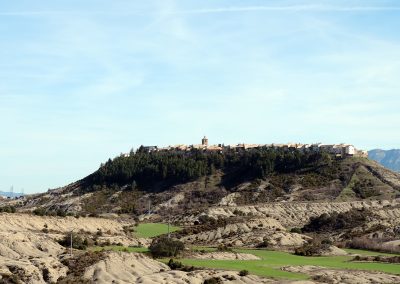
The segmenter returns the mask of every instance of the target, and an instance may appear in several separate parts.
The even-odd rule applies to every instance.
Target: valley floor
[[[306,273],[292,272],[286,269],[281,269],[290,266],[315,266],[327,268],[351,270],[360,270],[381,272],[400,275],[400,264],[375,263],[357,262],[351,262],[352,256],[329,256],[313,257],[297,256],[286,252],[251,249],[236,249],[235,252],[241,253],[252,254],[260,258],[260,260],[211,260],[189,259],[181,259],[182,263],[199,267],[223,269],[240,270],[245,269],[252,273],[260,276],[277,278],[282,279],[296,279],[301,280],[310,278]],[[378,255],[375,252],[361,251],[360,254],[369,255]],[[359,254],[357,250],[351,250],[351,254]],[[379,255],[384,255],[379,253]]]

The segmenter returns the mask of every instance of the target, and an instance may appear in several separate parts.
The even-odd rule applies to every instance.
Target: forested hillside
[[[304,153],[297,150],[262,148],[243,151],[209,152],[194,150],[187,152],[168,151],[147,153],[141,149],[130,153],[129,157],[120,156],[101,165],[99,170],[83,180],[83,184],[89,192],[99,186],[111,186],[118,187],[127,185],[133,188],[137,187],[144,190],[150,190],[154,184],[162,182],[166,186],[193,181],[201,177],[212,175],[217,171],[223,172],[223,185],[228,188],[246,180],[263,179],[272,174],[291,173],[302,170],[317,170],[323,166],[332,165],[334,157],[324,152],[308,152]],[[335,174],[332,172],[324,172],[328,175]]]
[[[180,204],[174,209],[178,215],[221,204],[253,205],[268,202],[290,201],[307,202],[335,201],[342,202],[362,200],[392,200],[400,196],[400,175],[392,172],[366,158],[356,157],[338,157],[322,151],[301,152],[295,149],[278,149],[263,147],[245,150],[228,150],[220,152],[194,150],[190,151],[161,151],[147,152],[143,147],[134,152],[111,159],[100,166],[98,170],[86,177],[67,186],[28,198],[18,204],[26,210],[34,210],[38,212],[82,212],[86,214],[99,214],[107,212],[128,213],[139,215],[149,211],[149,203],[156,207],[160,215],[166,214],[162,208],[169,208],[169,203]]]

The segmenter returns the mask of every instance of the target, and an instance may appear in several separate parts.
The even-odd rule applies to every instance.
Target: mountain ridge
[[[392,171],[400,172],[400,149],[383,150],[381,149],[374,149],[369,151],[368,152],[369,158],[376,161],[389,169],[394,170]]]

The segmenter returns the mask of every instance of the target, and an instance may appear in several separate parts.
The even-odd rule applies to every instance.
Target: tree
[[[172,239],[164,236],[156,239],[154,239],[149,248],[149,250],[153,257],[159,258],[160,257],[175,257],[179,255],[184,249],[184,245],[182,241]]]

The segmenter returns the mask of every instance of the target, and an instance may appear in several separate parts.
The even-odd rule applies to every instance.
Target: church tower
[[[202,140],[202,145],[204,146],[208,146],[208,139],[205,135]]]

